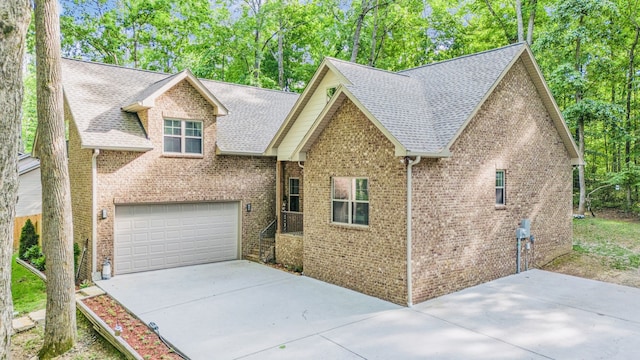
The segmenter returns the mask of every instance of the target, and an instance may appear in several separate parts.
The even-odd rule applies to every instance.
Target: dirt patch
[[[176,360],[183,359],[162,342],[160,338],[140,320],[130,314],[117,302],[108,295],[101,295],[83,300],[83,302],[109,326],[113,329],[118,325],[121,327],[121,332],[120,337],[124,340],[145,359],[154,359],[165,360],[174,359]]]
[[[626,212],[622,210],[616,209],[611,209],[605,208],[607,209],[594,209],[593,212],[597,218],[602,218],[606,219],[615,220],[635,222],[640,222],[640,214],[632,212]],[[591,217],[591,215],[587,212],[586,216]]]
[[[572,251],[571,253],[560,257],[543,267],[544,270],[552,271],[569,275],[628,286],[636,287],[640,288],[640,272],[638,269],[620,270],[611,268],[606,258],[596,256]]]

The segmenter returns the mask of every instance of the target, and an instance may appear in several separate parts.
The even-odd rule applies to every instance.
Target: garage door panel
[[[150,253],[153,254],[163,254],[166,252],[164,244],[159,244],[155,245],[151,245],[150,249]]]
[[[146,255],[144,256],[148,255],[148,246],[143,246],[137,245],[133,247],[133,255],[135,256]]]
[[[158,205],[120,205],[116,207],[115,228],[115,248],[114,271],[118,274],[229,260],[238,259],[239,219],[239,203],[229,203],[166,204]]]

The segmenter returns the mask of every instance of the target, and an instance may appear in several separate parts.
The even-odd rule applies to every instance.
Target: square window
[[[341,177],[332,178],[332,222],[361,225],[369,226],[369,199],[368,178],[363,178]]]
[[[163,140],[163,151],[166,153],[189,154],[203,154],[202,141],[202,121],[175,120],[171,119],[164,119]]]

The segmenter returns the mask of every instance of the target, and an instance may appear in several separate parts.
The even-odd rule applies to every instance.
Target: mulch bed
[[[182,358],[162,342],[160,338],[140,320],[129,313],[121,305],[108,295],[101,295],[81,300],[85,304],[107,324],[113,330],[118,323],[122,329],[120,336],[123,339],[145,359],[152,359],[167,360],[171,359],[180,360]]]

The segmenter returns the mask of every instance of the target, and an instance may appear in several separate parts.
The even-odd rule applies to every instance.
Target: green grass
[[[581,253],[600,256],[611,268],[621,270],[632,269],[636,269],[640,267],[640,223],[627,221],[602,219],[598,218],[585,218],[587,219],[574,220],[574,235],[573,250]]]
[[[12,294],[14,307],[14,311],[16,311],[20,314],[28,313],[32,311],[43,309],[46,305],[46,287],[44,282],[38,277],[16,262],[17,254],[15,254],[12,259]]]

